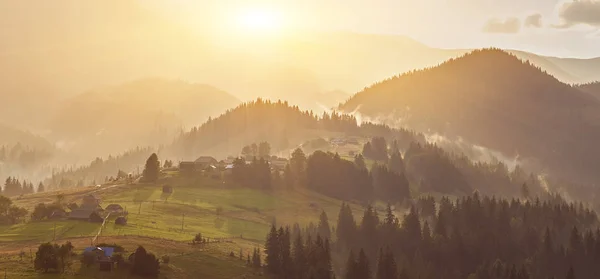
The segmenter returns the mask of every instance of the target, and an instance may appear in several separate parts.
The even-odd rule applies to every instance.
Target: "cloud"
[[[564,23],[556,27],[568,27],[579,24],[584,24],[593,26],[600,27],[600,0],[572,0],[574,1],[563,3],[559,8],[559,16]]]
[[[496,18],[489,19],[486,23],[483,28],[483,32],[490,33],[496,33],[511,34],[518,33],[521,27],[521,23],[519,19],[515,17],[510,17],[504,20]]]
[[[524,21],[524,26],[526,27],[537,28],[541,28],[542,26],[542,15],[538,13],[537,14],[533,14],[526,17]]]

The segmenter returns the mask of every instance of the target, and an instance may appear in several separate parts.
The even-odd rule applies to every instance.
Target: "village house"
[[[114,263],[111,257],[113,256],[115,248],[111,247],[88,247],[84,249],[84,254],[89,253],[94,254],[95,260],[99,265],[99,271],[112,271],[114,267]]]
[[[275,170],[284,170],[287,164],[288,164],[288,160],[284,158],[272,158],[270,162],[271,168]]]
[[[82,204],[79,208],[72,210],[69,214],[68,218],[74,220],[81,220],[93,222],[103,222],[101,215],[104,210],[100,205],[101,199],[92,194],[88,194],[82,198]]]
[[[216,168],[219,162],[213,157],[207,156],[200,156],[194,161],[193,162],[187,161],[180,162],[179,166],[179,170],[182,172],[192,172],[205,170],[209,168]]]

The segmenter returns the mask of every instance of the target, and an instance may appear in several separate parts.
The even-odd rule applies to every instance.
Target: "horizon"
[[[582,59],[600,57],[600,49],[593,46],[600,45],[600,12],[600,1],[590,0],[579,1],[557,0],[543,2],[530,0],[522,1],[486,2],[482,0],[445,1],[431,0],[417,4],[404,1],[379,0],[374,3],[368,2],[352,1],[341,4],[332,0],[322,1],[240,1],[236,0],[220,1],[211,0],[198,2],[184,0],[170,1],[166,3],[162,0],[151,0],[146,2],[147,6],[160,13],[170,20],[174,19],[193,29],[205,29],[207,25],[225,27],[229,28],[233,18],[253,10],[268,16],[274,16],[272,24],[277,24],[281,32],[300,30],[311,32],[327,32],[336,31],[380,35],[406,36],[433,48],[452,49],[472,49],[494,47],[531,52],[539,55],[563,58],[577,58]]]

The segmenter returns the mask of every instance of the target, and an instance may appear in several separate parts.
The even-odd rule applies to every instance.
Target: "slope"
[[[582,84],[577,86],[578,89],[591,95],[599,99],[600,99],[600,82],[590,82],[592,83]]]
[[[117,152],[138,146],[154,146],[168,142],[180,131],[182,127],[196,125],[204,121],[209,117],[217,115],[223,111],[238,104],[239,100],[225,92],[208,85],[198,84],[193,84],[182,81],[158,79],[144,79],[116,86],[107,87],[82,94],[68,100],[64,103],[52,121],[51,126],[53,132],[51,136],[54,140],[64,143],[63,147],[83,153],[91,146],[95,146],[95,156]]]
[[[339,107],[345,111],[357,111],[371,117],[392,115],[402,119],[403,123],[420,131],[436,133],[453,137],[460,137],[474,144],[498,150],[508,156],[518,156],[537,159],[542,169],[583,182],[594,181],[598,176],[593,167],[597,161],[599,151],[594,147],[600,136],[600,129],[597,120],[600,115],[600,105],[596,99],[570,86],[560,82],[534,66],[500,50],[486,49],[472,52],[460,58],[451,60],[437,67],[409,73],[380,82],[360,92]]]
[[[180,158],[189,160],[194,159],[203,154],[223,158],[227,156],[238,154],[243,146],[264,141],[269,142],[272,148],[272,153],[287,157],[286,152],[309,140],[319,138],[329,138],[347,135],[352,136],[387,136],[397,139],[407,145],[412,141],[417,141],[419,136],[412,132],[403,129],[395,130],[385,126],[363,123],[359,124],[355,117],[351,115],[333,112],[329,114],[325,113],[321,116],[317,116],[311,111],[304,111],[283,101],[273,102],[260,99],[246,103],[228,111],[217,118],[211,119],[199,127],[195,127],[178,137],[170,149],[172,157]]]

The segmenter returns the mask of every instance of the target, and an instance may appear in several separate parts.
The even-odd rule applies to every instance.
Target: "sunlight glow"
[[[243,10],[237,17],[237,25],[242,31],[256,33],[275,33],[280,31],[283,27],[284,22],[282,16],[278,11],[272,9],[268,9],[252,8],[254,9]]]

